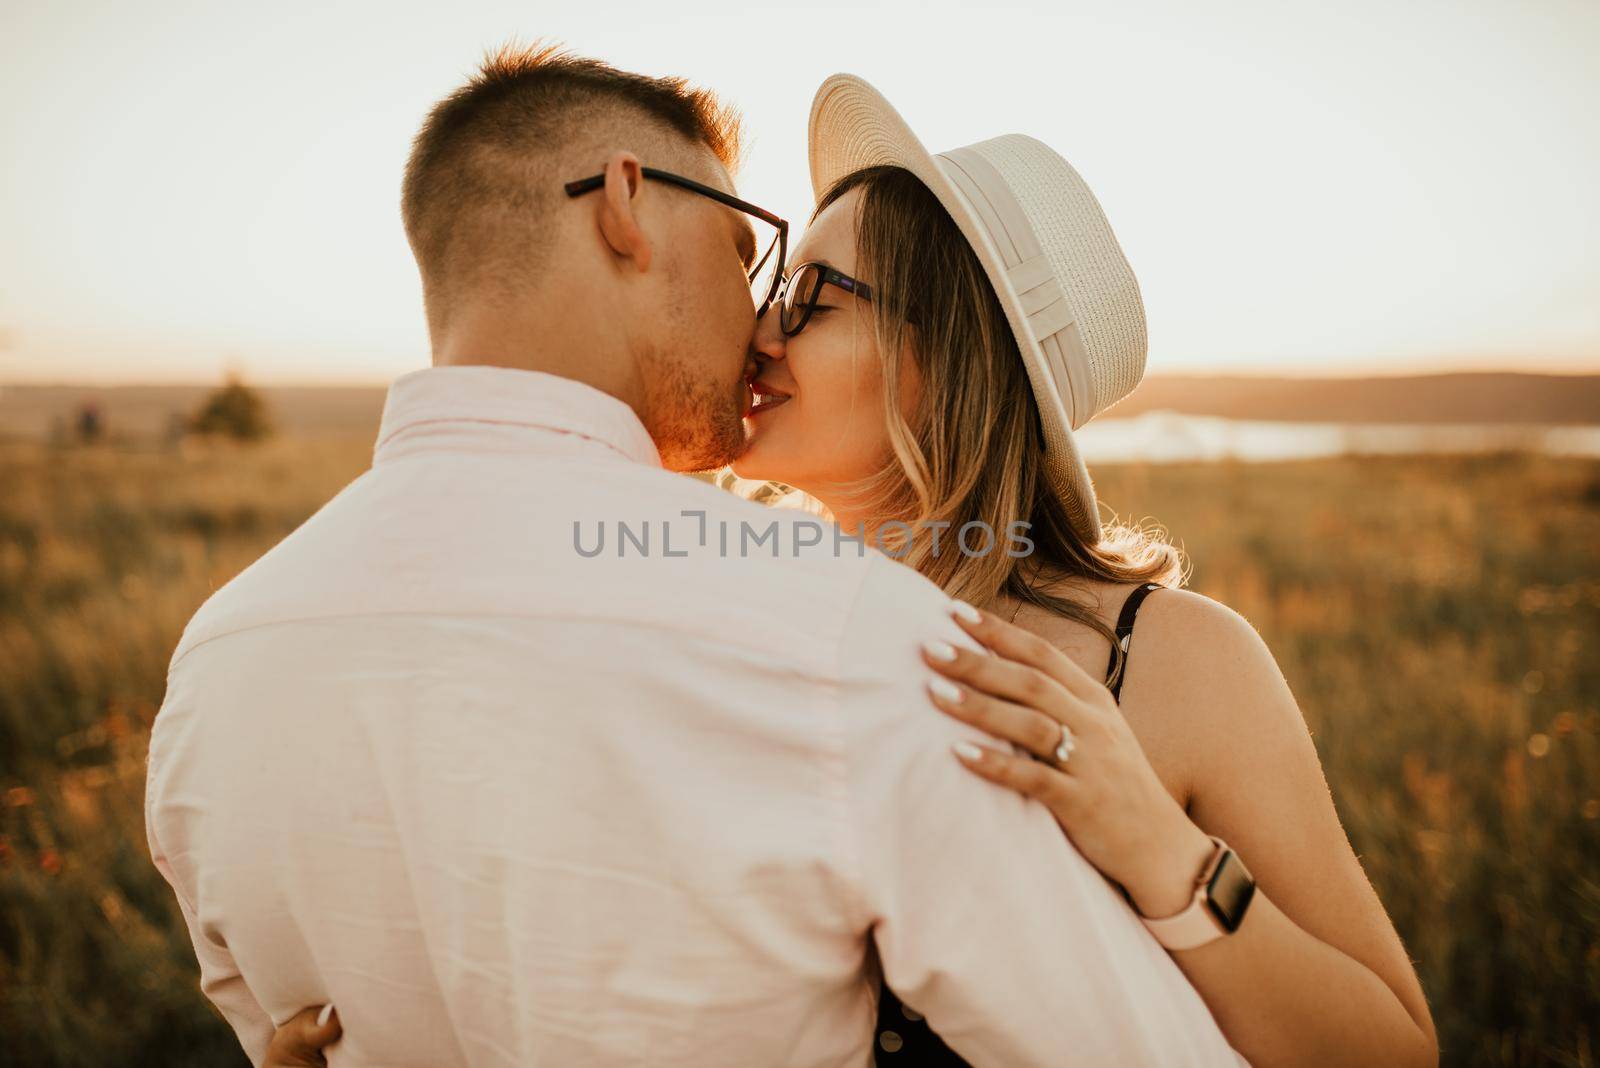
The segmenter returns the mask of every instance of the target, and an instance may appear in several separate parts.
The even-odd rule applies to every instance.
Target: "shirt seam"
[[[557,619],[569,622],[601,624],[625,624],[673,634],[689,634],[734,646],[749,651],[770,652],[770,646],[729,638],[728,634],[701,629],[690,630],[680,624],[643,620],[626,616],[598,614],[556,614],[533,611],[463,611],[453,612],[430,609],[317,613],[292,616],[236,626],[198,640],[174,656],[168,667],[169,678],[182,662],[199,649],[217,640],[264,628],[339,619],[378,619],[401,616],[446,619]],[[831,665],[833,676],[824,682],[835,687],[837,683],[837,645],[835,640],[835,658]],[[814,670],[820,673],[831,667],[822,656],[813,660]]]

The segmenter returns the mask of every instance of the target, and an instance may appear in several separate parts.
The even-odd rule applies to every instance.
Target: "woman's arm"
[[[1152,917],[1168,916],[1186,905],[1214,834],[1228,842],[1256,877],[1257,891],[1239,931],[1194,949],[1172,952],[1235,1048],[1257,1068],[1280,1064],[1436,1066],[1437,1038],[1419,983],[1387,915],[1361,868],[1338,819],[1303,719],[1268,649],[1247,621],[1222,605],[1186,591],[1169,591],[1141,612],[1139,665],[1123,689],[1142,703],[1181,710],[1190,802],[1187,814],[1159,780],[1108,690],[1047,641],[984,613],[976,623],[956,618],[997,657],[962,652],[949,661],[928,654],[927,664],[958,685],[962,700],[933,696],[941,710],[1018,744],[1041,760],[987,748],[968,768],[1046,803],[1084,856],[1126,890],[1140,912]],[[1077,746],[1060,769],[1051,755],[1066,721]]]

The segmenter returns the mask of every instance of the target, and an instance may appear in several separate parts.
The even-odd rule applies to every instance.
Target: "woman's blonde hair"
[[[816,205],[818,213],[852,190],[862,190],[857,218],[858,275],[872,286],[871,317],[882,364],[884,411],[894,461],[846,488],[854,513],[874,516],[885,551],[921,572],[950,595],[984,607],[1002,593],[1082,623],[1105,636],[1116,651],[1115,679],[1123,667],[1114,632],[1087,606],[1052,591],[1079,581],[1183,585],[1188,575],[1183,554],[1157,531],[1115,522],[1103,524],[1100,541],[1091,545],[1075,532],[1042,469],[1043,435],[1026,370],[1004,310],[964,235],[928,188],[903,168],[882,166],[851,173],[828,190]],[[904,417],[902,361],[910,355],[923,382],[911,420]],[[991,551],[963,553],[957,534],[970,523],[983,523],[992,536]],[[1006,552],[1007,534],[1023,521],[1032,551],[1020,556]],[[754,494],[827,515],[826,510],[769,488]],[[894,519],[893,533],[880,525]]]

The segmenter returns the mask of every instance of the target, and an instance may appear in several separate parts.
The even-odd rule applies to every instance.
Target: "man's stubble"
[[[743,377],[730,382],[716,378],[702,357],[703,347],[701,325],[689,320],[684,305],[671,305],[661,332],[642,347],[639,358],[650,417],[649,429],[666,468],[682,472],[708,471],[724,467],[738,457],[746,446],[743,412],[745,393]],[[673,292],[682,292],[681,280],[674,264],[664,265]]]

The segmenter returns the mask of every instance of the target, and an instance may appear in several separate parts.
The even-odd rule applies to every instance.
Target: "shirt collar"
[[[427,368],[402,375],[392,383],[387,394],[374,453],[375,465],[403,449],[396,443],[416,439],[418,429],[429,423],[429,430],[447,430],[474,438],[491,439],[502,448],[527,428],[574,435],[603,446],[632,461],[660,467],[659,451],[632,407],[593,386],[545,372],[484,365],[453,365]]]

